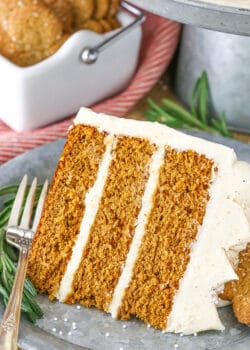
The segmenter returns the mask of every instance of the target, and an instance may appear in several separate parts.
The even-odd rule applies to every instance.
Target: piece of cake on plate
[[[65,303],[80,303],[86,307],[94,306],[112,314],[113,318],[127,319],[134,315],[156,328],[172,332],[192,333],[210,329],[222,330],[223,326],[217,314],[217,294],[227,282],[238,278],[227,256],[232,247],[245,247],[250,238],[249,224],[241,200],[244,196],[244,181],[250,180],[250,166],[238,161],[233,150],[224,146],[186,135],[157,123],[135,121],[98,114],[83,107],[77,115],[57,167],[46,202],[42,218],[31,248],[28,275],[39,291],[48,293],[51,299],[56,298]]]

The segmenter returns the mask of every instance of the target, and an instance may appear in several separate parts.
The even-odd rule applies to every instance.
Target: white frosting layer
[[[154,154],[152,157],[149,172],[150,175],[146,186],[144,194],[142,198],[142,204],[140,212],[137,221],[135,232],[125,264],[123,271],[119,279],[119,281],[115,289],[112,301],[110,305],[109,310],[113,318],[116,318],[124,295],[125,289],[127,288],[132,277],[133,270],[144,233],[146,223],[152,207],[153,196],[157,186],[159,174],[159,170],[164,160],[165,148],[161,146]]]
[[[117,135],[146,138],[161,148],[167,145],[180,151],[191,149],[212,159],[218,168],[218,172],[210,188],[210,198],[203,224],[199,229],[196,241],[192,244],[190,262],[180,283],[180,287],[174,298],[174,303],[167,324],[167,331],[180,332],[187,334],[210,329],[224,329],[217,315],[213,290],[216,290],[226,282],[237,277],[226,255],[230,247],[250,241],[249,224],[245,216],[250,214],[249,195],[250,168],[248,164],[236,161],[236,156],[232,149],[181,133],[157,123],[145,122],[139,122],[134,120],[118,118],[101,114],[97,114],[87,108],[81,108],[75,120],[75,124],[81,123],[96,127],[100,130]],[[124,270],[115,291],[114,298],[110,306],[110,310],[115,317],[121,299],[129,280],[140,244],[146,222],[144,215],[147,209],[145,197],[150,194],[145,193],[143,203],[131,249],[128,255]],[[147,186],[152,189],[157,183],[156,173],[154,178],[150,176]],[[149,198],[148,210],[151,204]]]
[[[105,139],[106,145],[106,149],[99,167],[96,180],[93,186],[86,195],[85,200],[85,206],[86,210],[81,223],[80,230],[73,248],[71,258],[67,265],[66,271],[61,281],[59,289],[57,293],[57,297],[61,302],[65,301],[70,293],[75,273],[79,266],[82,258],[82,254],[83,250],[87,243],[89,236],[92,224],[93,224],[96,216],[103,190],[106,179],[108,175],[109,166],[111,162],[112,158],[112,151],[115,146],[114,136],[108,135]]]

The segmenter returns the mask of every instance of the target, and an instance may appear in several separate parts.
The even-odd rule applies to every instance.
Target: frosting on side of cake
[[[104,154],[98,170],[97,177],[96,181],[93,186],[86,195],[85,199],[85,203],[86,211],[82,221],[79,234],[74,245],[71,257],[67,265],[66,271],[61,281],[59,289],[57,293],[57,298],[62,302],[66,300],[68,295],[70,294],[75,272],[78,268],[81,261],[82,256],[82,252],[88,240],[89,235],[91,227],[95,219],[102,193],[106,178],[107,178],[109,168],[112,158],[112,151],[115,147],[115,143],[114,136],[108,135],[105,139],[106,146],[106,150]]]
[[[237,161],[234,166],[233,169],[233,173],[231,178],[227,178],[227,186],[232,189],[232,193],[231,196],[234,200],[237,203],[242,207],[250,225],[250,170],[250,166],[248,163],[241,161]]]
[[[240,244],[244,248],[245,244],[249,239],[249,225],[242,209],[238,204],[232,201],[229,197],[232,192],[232,188],[228,187],[225,180],[233,177],[233,169],[234,165],[231,166],[231,175],[224,174],[219,170],[218,175],[210,190],[210,200],[207,207],[206,215],[197,237],[197,241],[192,246],[190,262],[184,275],[180,283],[180,288],[176,294],[173,307],[168,319],[166,330],[170,332],[181,332],[188,334],[209,329],[214,329],[223,330],[224,328],[218,316],[216,308],[217,299],[213,292],[230,280],[238,278],[233,269],[226,255],[227,250],[232,246]],[[198,309],[200,312],[193,312]]]

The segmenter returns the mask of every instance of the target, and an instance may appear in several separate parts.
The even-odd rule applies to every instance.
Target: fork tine
[[[25,175],[22,180],[19,186],[14,202],[11,212],[8,222],[8,226],[14,226],[18,225],[18,222],[22,206],[23,202],[28,179],[27,175]]]
[[[32,214],[33,207],[35,194],[37,183],[37,178],[34,178],[31,185],[30,190],[27,197],[23,213],[21,220],[20,227],[23,229],[28,229]]]
[[[39,223],[43,208],[45,200],[47,194],[48,186],[48,181],[47,179],[44,183],[39,199],[36,210],[35,216],[33,222],[32,231],[35,232],[37,228],[38,224]]]

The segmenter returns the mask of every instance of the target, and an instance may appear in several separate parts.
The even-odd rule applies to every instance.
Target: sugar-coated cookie
[[[32,65],[52,55],[65,41],[73,32],[81,29],[90,30],[100,34],[107,32],[120,27],[120,23],[115,17],[119,4],[119,0],[0,0],[0,54],[4,56],[19,66],[25,66]]]
[[[224,300],[228,300],[232,301],[233,308],[235,315],[239,322],[246,324],[250,324],[250,242],[246,249],[240,252],[239,257],[239,263],[236,272],[239,278],[238,280],[228,282],[225,286],[223,294],[219,296]]]
[[[108,32],[112,30],[113,29],[111,23],[106,19],[101,19],[100,21],[99,19],[99,23],[102,25],[103,29],[104,32]]]
[[[23,6],[17,6],[9,12],[6,18],[7,22],[3,28],[8,34],[10,38],[16,45],[19,51],[36,50],[42,50],[47,48],[54,44],[62,37],[63,33],[62,23],[47,6],[40,2],[29,0],[23,1]]]
[[[107,16],[110,17],[115,16],[119,8],[120,4],[120,0],[109,0],[110,2]]]
[[[80,26],[80,29],[86,30],[90,30],[100,34],[104,32],[104,29],[100,22],[100,21],[95,20],[91,19],[87,21]]]
[[[94,4],[95,6],[94,0],[70,0],[71,6],[72,4],[73,14],[73,21],[75,29],[79,29],[80,26],[89,19],[91,18],[94,12]]]
[[[108,12],[110,4],[110,0],[95,0],[95,7],[93,17],[96,19],[100,19],[98,20],[105,18]]]
[[[17,50],[17,46],[15,42],[11,41],[11,40],[7,32],[3,30],[1,26],[0,27],[0,54],[3,55],[8,58],[11,55]]]
[[[61,22],[57,17],[43,2],[34,0],[10,1],[3,0],[0,7],[0,19],[2,40],[0,42],[0,52],[16,64],[22,66],[34,64],[47,57],[52,47],[57,46],[61,41],[63,37],[63,27]]]
[[[69,33],[72,31],[73,17],[73,9],[71,4],[69,0],[43,0],[43,1],[56,15],[61,21],[63,24],[63,28],[65,32]]]
[[[49,57],[58,51],[58,50],[68,38],[69,36],[70,35],[66,34],[64,36],[53,45],[44,50],[38,50],[23,52],[19,52],[9,57],[13,63],[16,63],[17,65],[25,67],[26,66],[30,66],[40,62],[45,59]]]
[[[108,17],[107,20],[109,23],[112,29],[112,30],[117,29],[121,27],[121,25],[119,21],[116,17],[112,16],[114,17]]]

